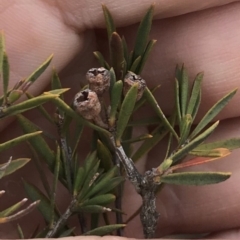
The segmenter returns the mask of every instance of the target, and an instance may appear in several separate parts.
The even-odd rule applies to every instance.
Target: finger
[[[53,3],[46,1],[46,3],[51,4],[51,6],[59,8],[61,12],[62,16],[64,20],[68,25],[77,29],[90,28],[101,28],[105,27],[104,19],[103,18],[101,4],[99,4],[99,1],[66,1],[58,0]],[[237,1],[235,0],[221,0],[199,1],[183,0],[179,1],[169,0],[161,0],[155,2],[155,12],[154,10],[155,19],[167,18],[193,12],[224,5]],[[107,0],[103,2],[110,10],[118,27],[127,26],[139,22],[152,2],[148,0],[144,0],[140,2],[136,0],[134,1],[130,1],[124,0],[120,2],[116,1]]]
[[[175,233],[203,233],[214,232],[238,227],[239,225],[238,217],[240,213],[240,205],[239,201],[240,193],[239,189],[240,173],[239,156],[240,150],[235,150],[231,155],[223,159],[213,162],[194,167],[183,169],[183,171],[209,171],[232,172],[232,176],[225,182],[213,185],[195,187],[193,186],[181,186],[167,185],[158,196],[158,209],[160,214],[157,237]],[[210,137],[209,142],[235,137],[240,135],[239,117],[234,119],[223,121],[214,133]],[[159,149],[165,149],[163,144],[160,144],[149,154],[146,168],[150,169],[159,165],[161,161],[161,155],[165,154]]]

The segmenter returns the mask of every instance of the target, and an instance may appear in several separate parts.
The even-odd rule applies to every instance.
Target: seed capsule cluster
[[[98,68],[90,68],[86,74],[86,78],[89,84],[89,88],[81,91],[75,95],[73,103],[76,111],[83,117],[88,120],[93,120],[96,124],[105,128],[108,128],[108,124],[103,121],[101,117],[102,109],[101,102],[98,98],[102,99],[103,94],[109,90],[110,84],[110,72],[106,69],[102,67]],[[146,86],[146,83],[144,79],[132,72],[128,72],[124,79],[124,84],[123,93],[125,96],[131,87],[131,86],[137,83],[138,87],[137,100],[139,100],[142,96]]]

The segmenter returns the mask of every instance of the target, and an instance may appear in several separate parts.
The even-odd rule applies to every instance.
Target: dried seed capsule
[[[98,68],[92,68],[87,72],[86,77],[88,81],[89,85],[89,89],[97,93],[98,96],[101,96],[104,92],[108,90],[110,85],[110,74],[108,70],[102,67]]]
[[[98,98],[97,94],[93,91],[89,89],[84,89],[86,90],[81,91],[75,95],[73,104],[76,109],[76,111],[86,119],[91,120],[93,119],[100,114],[101,110],[101,105]]]
[[[138,87],[137,100],[139,100],[142,96],[146,86],[146,84],[145,80],[140,77],[142,76],[137,75],[134,73],[129,71],[126,75],[124,79],[124,87],[123,92],[125,96],[133,84],[138,83]]]

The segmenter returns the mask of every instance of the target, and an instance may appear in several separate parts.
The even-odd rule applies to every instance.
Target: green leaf
[[[201,88],[199,91],[198,99],[197,97],[196,103],[193,110],[192,115],[192,119],[194,120],[198,112],[201,101],[201,97],[202,93],[201,92]]]
[[[240,148],[240,138],[233,138],[231,139],[227,139],[214,142],[209,143],[205,143],[200,145],[196,148],[195,147],[194,151],[209,150],[220,148],[226,148],[230,150],[234,150],[235,149]]]
[[[46,142],[42,136],[38,135],[33,138],[28,140],[31,145],[33,146],[36,151],[45,161],[52,171],[54,168],[55,156],[52,150],[51,150]],[[18,115],[17,118],[20,125],[24,133],[30,133],[38,131],[38,127],[28,120],[28,119],[21,115]]]
[[[75,155],[77,151],[79,146],[79,142],[81,138],[84,126],[81,124],[77,124],[75,129],[75,133],[74,142],[73,140],[74,146],[72,152],[72,156],[76,156]]]
[[[148,139],[152,138],[153,136],[150,134],[142,134],[144,135],[137,136],[137,137],[126,140],[123,140],[122,143],[134,143]]]
[[[109,69],[110,75],[110,87],[109,91],[111,94],[112,90],[112,89],[114,85],[116,82],[116,77],[114,69],[111,67],[110,71]],[[110,96],[111,98],[111,95]]]
[[[28,182],[24,180],[23,179],[24,187],[24,188],[27,194],[32,201],[40,200],[40,204],[38,205],[38,209],[41,213],[47,223],[50,223],[52,218],[51,205],[49,199],[35,186]],[[55,209],[54,220],[56,221],[58,219],[59,215]]]
[[[19,238],[21,239],[25,239],[21,226],[18,224],[17,225],[17,229]]]
[[[150,40],[147,45],[145,50],[142,56],[141,61],[137,68],[135,73],[137,74],[141,74],[142,71],[149,56],[153,48],[153,47],[157,41],[158,40]]]
[[[63,88],[59,89],[56,89],[49,91],[43,93],[43,95],[57,95],[58,97],[62,94],[70,90],[70,88]]]
[[[107,28],[108,37],[109,41],[110,41],[112,34],[112,33],[116,31],[115,25],[112,17],[110,12],[106,6],[107,5],[102,5],[102,9],[104,14],[106,29]]]
[[[110,212],[111,210],[110,208],[102,207],[104,206],[94,205],[89,205],[85,206],[82,206],[78,208],[77,208],[74,210],[78,212],[89,213],[99,213]]]
[[[193,87],[187,109],[187,114],[188,114],[192,115],[193,111],[196,106],[197,103],[198,105],[198,100],[197,102],[201,89],[201,85],[204,73],[198,73],[194,81]]]
[[[206,130],[201,134],[184,146],[179,150],[171,156],[169,157],[173,160],[173,164],[174,163],[186,156],[188,154],[200,144],[213,132],[218,125],[219,123],[219,121],[218,121],[215,123]]]
[[[3,176],[5,176],[9,175],[14,172],[21,168],[29,162],[31,160],[28,158],[18,158],[20,159],[12,160],[6,168]],[[6,164],[0,164],[0,168],[1,168]]]
[[[2,75],[3,69],[3,62],[5,47],[5,40],[3,32],[0,32],[0,75]]]
[[[183,66],[181,71],[182,75],[181,80],[179,83],[180,93],[180,100],[181,112],[182,118],[186,113],[187,109],[188,95],[188,81],[189,81],[188,79],[188,75],[186,70],[184,66]]]
[[[137,94],[138,84],[134,84],[127,93],[122,103],[118,118],[116,130],[116,145],[119,146],[122,144],[120,143],[122,135],[127,125],[133,111],[137,96]]]
[[[147,100],[144,94],[143,95],[140,100],[139,99],[135,105],[134,109],[134,113],[136,111],[145,104]],[[160,85],[157,85],[157,86],[150,90],[152,94],[158,89],[159,89]],[[146,90],[145,88],[144,92]]]
[[[1,212],[0,213],[0,218],[9,216],[10,215],[14,212],[16,211],[26,203],[27,199],[25,197],[24,199],[15,204]]]
[[[101,167],[106,171],[110,170],[113,166],[113,157],[111,153],[107,147],[99,140],[97,142],[97,155],[100,160],[100,167]]]
[[[84,182],[84,179],[85,175],[83,167],[79,167],[78,169],[74,183],[73,191],[73,195],[76,196],[78,195],[81,188]]]
[[[127,65],[128,67],[130,63],[129,62],[129,57],[128,48],[125,37],[123,35],[122,38],[122,42],[123,48],[124,58],[126,62],[126,67],[128,71],[128,69]],[[124,72],[123,75],[124,77],[126,74],[126,72]]]
[[[118,79],[123,79],[124,61],[124,55],[122,41],[121,37],[115,32],[113,32],[110,41],[110,53],[111,65],[113,68],[115,72],[117,80]]]
[[[230,154],[230,151],[226,148],[218,148],[214,149],[198,150],[198,147],[196,148],[189,153],[190,155],[204,157],[208,157],[212,158],[219,157],[224,157],[226,154]]]
[[[111,170],[104,174],[103,174],[101,179],[91,190],[86,197],[91,198],[89,197],[99,195],[101,194],[99,193],[104,194],[108,192],[102,192],[103,188],[105,190],[107,186],[111,185],[112,183],[112,181],[115,175],[117,174],[118,168],[117,166],[116,166],[111,169]]]
[[[32,83],[36,81],[39,76],[44,72],[50,63],[53,57],[53,54],[49,56],[46,61],[37,68],[25,81],[26,82],[32,82]]]
[[[53,68],[52,72],[51,87],[52,90],[61,89],[62,89],[61,81],[60,80],[58,75],[56,71],[57,70]],[[60,98],[63,99],[63,95],[60,95]]]
[[[199,123],[192,133],[191,132],[190,138],[192,138],[195,136],[217,115],[227,104],[236,93],[237,92],[237,88],[226,95],[215,104],[205,115]]]
[[[139,57],[137,57],[134,61],[131,66],[130,71],[136,73],[136,69],[137,69],[142,58],[141,57],[140,55]]]
[[[185,144],[186,141],[189,135],[189,133],[191,129],[192,122],[192,118],[190,114],[187,114],[182,117],[181,126],[181,133],[180,138],[179,145]]]
[[[39,105],[41,106],[38,106],[37,108],[39,111],[50,123],[54,124],[54,123],[53,119],[43,106]],[[36,98],[34,96],[27,92],[25,94],[29,100],[30,99]]]
[[[154,5],[151,5],[147,12],[143,18],[139,26],[138,30],[134,47],[133,56],[133,60],[134,62],[136,58],[143,55],[146,48],[147,43],[149,34],[151,29],[153,14],[154,9]]]
[[[6,52],[3,53],[2,66],[2,73],[3,83],[3,87],[4,99],[7,100],[8,87],[9,81],[9,66],[8,57],[6,53]]]
[[[25,134],[23,135],[10,140],[4,143],[0,144],[0,152],[8,149],[13,147],[18,144],[24,141],[28,141],[28,140],[37,136],[41,134],[43,132],[39,131],[34,131],[36,132]]]
[[[161,140],[165,137],[168,132],[164,126],[160,125],[151,133],[152,137],[153,138],[146,139],[134,154],[132,157],[132,160],[135,162],[145,155],[146,154]]]
[[[177,116],[178,122],[180,129],[181,132],[182,124],[181,124],[182,122],[181,108],[180,105],[180,94],[179,83],[177,79],[175,79],[175,105]]]
[[[102,194],[104,195],[99,195],[90,199],[91,200],[87,200],[83,205],[85,206],[88,205],[106,205],[111,203],[115,201],[116,198],[115,195],[111,194]]]
[[[114,189],[118,186],[123,182],[126,180],[122,177],[114,177],[116,178],[112,178],[110,182],[103,187],[101,188],[100,185],[101,182],[102,187],[103,185],[103,184],[101,181],[98,185],[97,184],[96,189],[98,188],[100,190],[96,193],[98,194],[101,195],[99,194],[104,194],[108,193]],[[91,196],[93,196],[92,190],[91,192]]]
[[[110,68],[110,67],[106,61],[105,60],[102,54],[100,53],[102,52],[96,51],[92,53],[94,54],[94,55],[98,61],[101,67],[103,67],[109,70]]]
[[[186,172],[182,173],[175,173],[164,176],[161,177],[160,181],[164,183],[182,185],[195,185],[197,186],[202,185],[213,184],[221,182],[227,180],[231,175],[231,173],[213,172]]]
[[[157,115],[162,121],[162,122],[167,129],[171,132],[172,132],[176,139],[178,139],[178,135],[177,134],[165,116],[162,111],[153,95],[150,90],[146,87],[145,91],[144,92],[144,96],[147,100],[153,109],[157,114]]]
[[[58,146],[57,145],[56,158],[54,170],[54,174],[53,185],[52,189],[50,202],[51,210],[51,215],[50,228],[53,227],[55,218],[55,213],[56,199],[56,195],[58,182],[60,167],[60,160],[61,162],[60,155],[60,147]]]
[[[36,97],[35,97],[32,99],[27,100],[18,104],[10,106],[10,107],[2,109],[1,112],[0,119],[2,116],[2,118],[7,116],[14,115],[24,112],[33,108],[35,108],[47,102],[48,101],[58,97],[58,95],[48,94],[50,95],[43,95]]]
[[[114,225],[109,225],[101,227],[96,228],[87,232],[82,235],[86,236],[90,236],[93,235],[98,236],[102,236],[112,233],[112,232],[117,230],[118,229],[122,228],[126,226],[125,224],[112,224]]]
[[[111,91],[111,107],[109,117],[109,124],[112,128],[114,126],[116,119],[117,110],[119,105],[121,101],[122,93],[123,83],[120,79],[119,81],[115,82]]]

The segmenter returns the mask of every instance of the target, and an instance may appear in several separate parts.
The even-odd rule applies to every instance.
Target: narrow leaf
[[[24,199],[15,204],[1,212],[0,213],[0,218],[9,216],[11,214],[16,211],[25,204],[28,199],[26,198],[24,198]]]
[[[112,233],[112,232],[117,230],[126,226],[125,224],[112,224],[114,225],[109,225],[101,227],[96,228],[87,232],[82,235],[87,236],[92,236],[90,235],[102,236]]]
[[[130,71],[136,73],[136,70],[138,67],[142,58],[140,55],[139,57],[137,57],[134,61],[131,66]]]
[[[150,134],[142,134],[144,135],[137,136],[137,137],[126,140],[123,140],[122,143],[134,143],[148,139],[152,138],[153,136]]]
[[[18,224],[17,225],[17,229],[19,238],[21,239],[25,239],[21,226]]]
[[[104,195],[99,195],[90,199],[91,200],[87,200],[83,205],[106,205],[111,203],[115,201],[116,198],[115,195],[111,194],[102,194]]]
[[[51,205],[49,199],[46,198],[46,197],[38,188],[31,184],[23,180],[25,190],[27,194],[32,201],[40,200],[40,204],[38,205],[38,209],[41,213],[47,223],[51,223],[50,222],[52,218],[51,209]],[[54,218],[56,221],[59,215],[55,212]]]
[[[100,53],[102,52],[96,51],[92,53],[94,54],[94,55],[98,61],[101,67],[103,67],[109,70],[110,68],[110,67],[106,61],[105,60],[102,54]]]
[[[53,228],[55,217],[55,213],[56,197],[57,187],[59,175],[60,167],[60,160],[61,162],[60,155],[60,147],[58,146],[57,145],[56,158],[54,170],[54,177],[52,191],[50,202],[51,210],[51,220],[49,225],[51,229],[52,226]]]
[[[202,80],[203,79],[203,75],[205,74],[202,73],[198,73],[194,81],[193,87],[187,109],[187,114],[188,114],[192,115],[194,109],[197,103],[198,103],[197,100],[200,93]]]
[[[18,158],[20,159],[12,160],[5,170],[4,175],[5,176],[9,175],[14,172],[21,168],[29,162],[31,160],[28,158]],[[1,168],[4,164],[1,164],[0,167]]]
[[[112,35],[112,33],[116,31],[115,25],[112,17],[110,12],[106,6],[107,5],[102,5],[102,9],[104,14],[106,29],[107,27],[108,38],[110,42],[110,39]]]
[[[25,81],[26,82],[33,82],[31,83],[35,82],[38,77],[43,73],[50,63],[53,57],[53,55],[50,55],[45,62],[38,67]]]
[[[214,142],[210,143],[206,143],[199,145],[197,148],[193,149],[197,151],[206,150],[211,150],[217,148],[226,148],[230,150],[234,150],[235,149],[240,148],[240,138],[233,138],[231,139],[227,139]]]
[[[52,72],[51,87],[52,90],[61,89],[62,89],[61,81],[60,80],[55,68],[53,68]],[[63,99],[63,95],[60,95],[60,98]]]
[[[189,82],[188,77],[188,75],[186,70],[184,66],[183,66],[181,71],[182,73],[182,75],[181,82],[179,82],[180,92],[180,102],[181,110],[182,118],[186,113],[187,109],[188,95],[188,80]]]
[[[27,100],[18,104],[10,106],[10,107],[1,110],[0,118],[7,117],[5,116],[15,115],[26,111],[39,106],[47,102],[48,101],[58,97],[58,95],[54,95],[53,94],[49,95],[43,95],[36,97],[32,99]]]
[[[102,207],[104,206],[94,205],[86,205],[88,206],[83,206],[76,209],[74,210],[78,212],[89,213],[99,213],[110,212],[111,210],[110,208]]]
[[[99,140],[97,142],[97,155],[100,160],[100,167],[101,167],[106,171],[110,170],[113,166],[113,157],[111,153],[107,147]]]
[[[231,173],[213,172],[186,172],[184,173],[175,173],[164,176],[161,177],[160,181],[164,183],[182,185],[195,185],[195,186],[211,184],[218,183],[227,180],[231,175]]]
[[[157,114],[157,115],[162,121],[166,128],[171,132],[172,132],[176,139],[178,139],[179,138],[177,134],[167,119],[163,113],[156,100],[151,92],[147,87],[144,92],[144,95],[151,106]]]
[[[110,87],[109,91],[111,94],[114,85],[116,82],[116,75],[114,70],[111,66],[110,72],[109,70],[110,74]],[[111,98],[111,95],[110,96]]]
[[[230,150],[226,148],[220,148],[205,150],[196,150],[197,148],[194,149],[194,150],[190,152],[190,154],[195,156],[210,157],[223,157],[229,154],[230,154]]]
[[[138,30],[134,47],[133,55],[133,59],[134,61],[137,57],[142,56],[146,48],[147,43],[149,34],[151,29],[153,14],[154,9],[154,5],[151,5],[147,12],[143,18],[139,26]]]
[[[1,30],[0,35],[0,75],[2,75],[3,62],[5,47],[5,41],[3,32]]]
[[[55,156],[52,150],[51,150],[46,142],[42,136],[38,135],[31,139],[29,139],[30,144],[32,145],[37,152],[45,161],[52,170],[54,169]],[[24,133],[30,133],[38,131],[38,129],[36,125],[35,125],[22,115],[17,115],[18,121]]]
[[[138,84],[134,84],[127,93],[123,101],[119,114],[117,123],[116,134],[116,145],[120,147],[120,143],[122,135],[125,129],[133,111],[137,96],[137,94]]]
[[[109,117],[109,124],[112,128],[114,126],[116,119],[117,110],[121,100],[122,94],[123,82],[120,80],[114,84],[112,89],[111,92],[111,107]]]
[[[124,60],[124,55],[122,41],[121,37],[115,32],[113,32],[110,41],[110,51],[111,65],[113,68],[115,72],[117,80],[118,79],[123,79]]]
[[[190,138],[192,138],[198,134],[209,122],[213,120],[213,119],[227,104],[236,93],[237,92],[237,88],[226,95],[215,104],[205,115],[194,130],[190,136]]]
[[[77,196],[84,182],[84,178],[85,176],[83,167],[79,167],[77,173],[76,177],[75,178],[73,190],[73,195],[76,196]]]
[[[200,144],[214,131],[217,126],[218,126],[219,122],[216,122],[210,127],[197,137],[191,141],[175,153],[171,156],[170,156],[174,163],[186,156],[186,155]]]
[[[23,136],[17,137],[8,141],[4,143],[0,144],[0,152],[4,150],[6,150],[13,147],[18,144],[24,141],[28,141],[28,140],[37,136],[42,133],[41,131],[37,131],[32,133],[21,135]]]
[[[5,100],[7,100],[8,87],[9,81],[9,66],[8,57],[5,51],[3,54],[2,67],[2,71],[3,87],[3,91]]]
[[[176,171],[175,170],[184,168],[193,166],[202,164],[212,161],[218,160],[230,154],[230,153],[231,152],[227,151],[226,150],[225,155],[218,157],[207,157],[209,158],[205,157],[201,157],[195,158],[186,162],[175,165],[168,170],[172,171]]]
[[[150,54],[153,48],[153,47],[157,41],[158,40],[150,40],[147,45],[145,50],[142,56],[141,61],[137,68],[135,73],[137,74],[141,74],[141,73]]]

